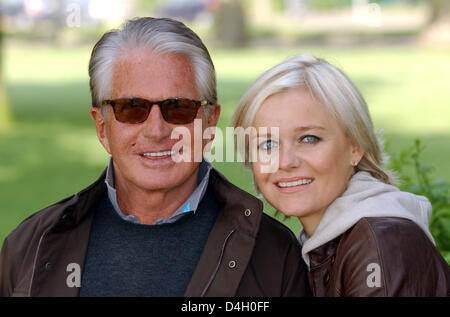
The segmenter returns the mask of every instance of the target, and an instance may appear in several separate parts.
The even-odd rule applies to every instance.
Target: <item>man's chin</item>
[[[141,188],[147,191],[163,191],[172,189],[177,187],[183,184],[189,177],[187,172],[183,169],[176,168],[176,166],[172,166],[171,168],[148,168],[134,172],[134,179],[136,184]]]
[[[138,182],[137,183],[140,188],[147,192],[168,192],[177,188],[181,187],[185,182],[181,179],[179,177],[175,178],[171,178],[167,177],[163,179],[159,177],[152,177],[152,179],[142,181],[142,179]]]

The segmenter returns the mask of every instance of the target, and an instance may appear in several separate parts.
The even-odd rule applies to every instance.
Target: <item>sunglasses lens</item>
[[[172,100],[166,100],[161,106],[162,115],[167,122],[174,124],[186,124],[192,122],[196,116],[199,107],[196,102],[191,100],[185,99],[174,99]]]
[[[169,99],[159,102],[154,102],[138,98],[129,99],[125,98],[112,101],[105,100],[105,102],[113,102],[114,113],[116,120],[125,123],[134,124],[146,121],[150,112],[151,107],[153,103],[160,105],[160,109],[163,117],[168,123],[177,124],[187,124],[192,122],[196,116],[201,103],[199,102],[187,99]]]
[[[144,100],[134,99],[120,99],[115,101],[115,115],[117,120],[124,123],[139,123],[144,121],[148,118],[149,110],[148,104]]]

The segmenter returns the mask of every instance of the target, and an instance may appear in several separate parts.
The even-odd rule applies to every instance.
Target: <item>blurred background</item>
[[[90,97],[88,82],[88,62],[93,45],[106,30],[119,27],[126,19],[138,16],[171,17],[183,21],[201,37],[210,51],[217,72],[219,103],[223,106],[219,126],[223,128],[230,125],[231,116],[244,92],[261,72],[290,56],[300,53],[310,53],[326,59],[346,72],[361,90],[369,106],[376,129],[382,131],[391,160],[391,165],[401,176],[403,189],[426,195],[432,201],[435,213],[440,216],[432,229],[443,255],[450,247],[450,211],[449,194],[450,166],[450,0],[171,0],[165,1],[153,0],[1,0],[0,72],[0,241],[30,214],[77,192],[94,181],[106,166],[108,157],[97,139],[94,125],[89,115]],[[239,163],[214,162],[215,166],[233,182],[255,195],[251,174]],[[279,218],[297,234],[300,228],[299,220]],[[265,202],[267,214],[273,215],[273,209]]]

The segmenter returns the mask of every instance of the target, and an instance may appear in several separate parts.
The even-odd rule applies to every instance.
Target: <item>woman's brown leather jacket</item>
[[[374,217],[360,219],[354,226],[338,237],[308,253],[310,262],[309,280],[314,296],[450,296],[450,267],[422,230],[413,222],[406,219],[390,217]]]

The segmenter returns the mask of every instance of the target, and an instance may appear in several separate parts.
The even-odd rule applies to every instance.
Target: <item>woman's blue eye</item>
[[[312,135],[308,135],[301,138],[302,143],[303,142],[311,144],[314,144],[320,141],[320,138],[317,137]]]
[[[259,148],[267,151],[268,150],[269,150],[277,146],[277,142],[276,142],[272,140],[268,140],[266,141],[265,141],[259,144]]]

